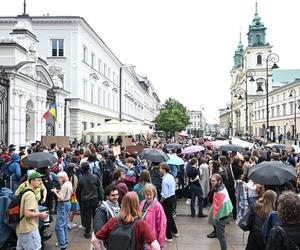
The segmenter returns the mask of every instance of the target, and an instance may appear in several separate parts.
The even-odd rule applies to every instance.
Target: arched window
[[[262,55],[258,54],[260,55],[257,55],[257,64],[260,65],[262,64]]]

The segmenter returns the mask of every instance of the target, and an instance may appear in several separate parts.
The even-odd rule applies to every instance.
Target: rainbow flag
[[[43,118],[47,120],[49,116],[50,113],[53,117],[54,117],[56,122],[58,122],[57,115],[57,106],[55,102],[51,104],[48,110],[43,116]]]

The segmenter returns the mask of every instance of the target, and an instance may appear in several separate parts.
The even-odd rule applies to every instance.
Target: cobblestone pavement
[[[179,233],[179,238],[174,239],[172,243],[168,243],[164,249],[169,250],[215,250],[220,249],[218,239],[210,239],[205,236],[212,231],[212,226],[207,223],[207,218],[193,218],[189,216],[190,212],[190,207],[186,205],[184,199],[178,201],[176,222]],[[247,234],[245,233],[243,241],[243,231],[236,225],[234,221],[230,220],[230,224],[225,227],[228,245],[228,249],[240,250],[245,249],[245,245],[242,243],[247,241]],[[69,231],[69,250],[90,250],[90,241],[83,237],[84,231],[78,227]],[[46,231],[53,233],[52,238],[45,242],[45,249],[50,250],[59,249],[55,247],[56,239],[54,227],[54,222],[52,222],[50,228]],[[80,216],[76,215],[74,222],[80,226]],[[205,208],[204,212],[209,212]]]

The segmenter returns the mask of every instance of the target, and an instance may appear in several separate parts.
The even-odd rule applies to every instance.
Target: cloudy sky
[[[135,65],[139,74],[147,75],[154,85],[157,93],[163,102],[168,96],[177,99],[188,108],[196,110],[203,106],[207,120],[211,122],[218,121],[218,109],[224,107],[230,99],[229,89],[230,83],[230,71],[233,65],[233,56],[239,40],[239,33],[241,29],[243,44],[247,46],[247,36],[248,26],[253,19],[255,8],[255,0],[83,0],[27,0],[27,12],[31,15],[41,15],[49,13],[51,15],[76,15],[84,17],[122,62]],[[280,59],[278,64],[281,69],[294,68],[300,68],[300,33],[299,29],[300,19],[299,11],[300,7],[300,0],[287,0],[283,1],[269,0],[258,0],[258,11],[267,29],[267,42],[274,45],[273,52],[279,53]],[[23,0],[10,0],[1,5],[0,14],[2,16],[22,14]]]

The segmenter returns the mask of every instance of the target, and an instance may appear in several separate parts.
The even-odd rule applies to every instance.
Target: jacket
[[[78,201],[85,201],[90,200],[96,198],[98,198],[98,194],[97,187],[101,186],[100,185],[100,180],[95,175],[90,173],[86,173],[79,179],[77,189],[76,195],[77,194]]]
[[[166,229],[167,221],[166,216],[164,210],[162,206],[157,200],[155,197],[151,204],[145,217],[144,220],[146,220],[150,226],[157,240],[161,247],[164,247],[166,243]],[[143,200],[140,204],[140,207],[142,211],[146,201],[147,200]],[[151,249],[151,248],[148,244],[147,246],[147,250]]]
[[[20,159],[18,154],[13,154],[10,162],[7,163],[8,171],[10,176],[12,176],[12,180],[15,181],[19,181],[21,177],[21,170],[19,162]]]

